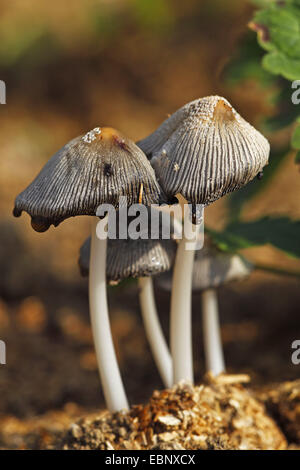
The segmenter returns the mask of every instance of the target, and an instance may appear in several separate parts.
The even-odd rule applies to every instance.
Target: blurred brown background
[[[27,185],[54,152],[75,136],[97,126],[112,125],[136,141],[151,132],[166,116],[188,101],[211,94],[225,95],[244,117],[259,126],[261,117],[272,114],[273,108],[266,98],[267,92],[250,80],[242,86],[231,88],[222,79],[222,70],[236,49],[251,17],[253,8],[246,0],[159,1],[131,0],[84,0],[73,2],[27,0],[2,0],[0,4],[0,78],[7,84],[7,105],[0,105],[0,192],[0,338],[7,343],[7,365],[0,367],[0,413],[4,423],[11,425],[12,416],[22,418],[56,409],[81,406],[85,409],[96,409],[103,405],[89,326],[87,290],[87,281],[80,278],[77,263],[79,247],[89,232],[89,218],[83,217],[69,220],[43,234],[33,232],[27,215],[13,220],[11,213],[15,196]],[[230,372],[250,372],[254,383],[275,381],[299,376],[299,366],[293,366],[290,361],[292,340],[300,338],[299,313],[300,294],[299,280],[255,272],[248,281],[222,289],[219,294],[226,362]],[[109,290],[112,323],[121,369],[130,399],[134,402],[146,400],[153,389],[162,386],[150,355],[139,315],[136,283],[128,283]],[[243,217],[249,219],[265,214],[286,214],[293,218],[300,218],[300,176],[290,155],[270,187],[248,205]],[[277,250],[266,246],[247,253],[251,258],[290,269],[300,270],[300,262],[287,257]],[[194,296],[195,352],[197,381],[204,371],[202,350],[199,296]],[[227,218],[226,197],[206,210],[206,222],[212,227],[221,228]],[[157,301],[164,327],[167,334],[169,296],[157,288]]]

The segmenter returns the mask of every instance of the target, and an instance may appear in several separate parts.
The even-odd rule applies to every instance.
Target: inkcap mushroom
[[[129,239],[108,239],[106,262],[106,273],[107,281],[112,284],[116,284],[127,278],[138,278],[140,306],[146,333],[154,359],[163,382],[167,388],[172,386],[172,373],[173,373],[171,356],[161,327],[157,311],[154,295],[152,276],[165,272],[171,269],[174,261],[176,249],[176,242],[171,239],[162,239],[160,235],[160,239],[153,239],[149,238],[145,239],[139,238],[137,240]],[[83,276],[87,276],[89,272],[90,248],[91,238],[89,237],[83,244],[80,249],[79,263],[80,271]],[[173,229],[171,225],[171,233]]]
[[[155,170],[159,182],[169,200],[180,193],[192,207],[192,217],[195,224],[203,220],[203,208],[226,194],[242,187],[258,175],[262,174],[263,168],[268,162],[270,146],[266,138],[240,116],[225,98],[218,96],[208,96],[188,103],[178,110],[160,125],[156,131],[138,143],[139,147],[145,152]],[[194,251],[189,240],[186,239],[185,230],[178,248],[175,263],[171,301],[170,333],[175,383],[184,380],[193,382],[193,369],[191,337],[191,292]],[[188,240],[189,250],[184,249]],[[196,245],[197,229],[194,236]]]
[[[192,284],[193,292],[201,292],[203,333],[206,369],[211,372],[215,376],[225,371],[225,364],[220,332],[219,319],[219,313],[217,293],[217,289],[221,286],[231,282],[243,280],[249,276],[253,268],[252,264],[237,254],[225,253],[220,251],[208,241],[204,248],[196,253],[193,270],[193,282]],[[168,272],[159,276],[158,282],[161,287],[167,290],[171,290],[172,283],[172,279]]]
[[[55,227],[64,220],[72,216],[87,215],[94,216],[92,222],[91,252],[89,286],[90,314],[98,364],[103,390],[107,405],[110,411],[116,411],[129,407],[122,382],[115,354],[111,333],[107,306],[105,265],[107,240],[98,238],[96,229],[99,219],[95,216],[102,204],[109,204],[118,209],[120,196],[126,197],[128,205],[140,202],[146,205],[157,204],[161,201],[162,195],[153,170],[145,155],[133,142],[118,131],[109,127],[97,127],[87,133],[72,140],[56,153],[46,164],[34,180],[16,199],[13,213],[17,218],[25,210],[31,217],[32,227],[39,232],[46,231],[52,223]]]

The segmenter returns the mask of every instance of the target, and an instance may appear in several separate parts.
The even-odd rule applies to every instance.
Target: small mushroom
[[[226,194],[242,187],[263,171],[263,167],[268,163],[270,146],[267,140],[252,126],[242,118],[225,98],[217,96],[209,96],[192,101],[178,110],[162,123],[158,129],[146,138],[138,142],[139,147],[150,157],[158,179],[169,200],[180,193],[192,207],[192,217],[195,224],[203,220],[203,208]],[[191,241],[183,236],[176,255],[171,302],[170,336],[174,370],[174,383],[183,380],[193,381],[191,330],[191,293],[194,252],[191,248]],[[188,241],[190,246],[188,252],[184,247]],[[194,237],[196,246],[197,230]],[[198,205],[202,205],[199,211]]]
[[[191,204],[195,206],[199,204],[208,205],[228,193],[240,188],[262,172],[264,167],[268,162],[270,147],[266,138],[239,115],[226,99],[218,96],[209,96],[190,102],[178,110],[165,121],[161,125],[157,130],[136,144],[147,154],[151,154],[151,163],[159,178],[160,184],[169,198],[174,197],[179,193]]]
[[[217,288],[230,282],[242,280],[249,276],[253,268],[252,264],[243,258],[236,254],[224,253],[211,246],[205,246],[202,251],[197,251],[193,269],[193,291],[201,292],[202,296],[202,314],[205,356],[206,360],[206,367],[207,371],[211,371],[213,375],[217,375],[225,371],[225,364],[223,355],[222,344],[220,333],[218,301],[217,296]],[[172,282],[171,277],[166,272],[166,275],[162,274],[158,279],[159,285],[166,290],[171,290]]]
[[[21,193],[17,196],[13,213],[18,218],[25,210],[31,217],[31,224],[35,231],[42,232],[46,231],[52,224],[56,226],[69,217],[81,215],[96,215],[97,208],[102,204],[107,203],[117,208],[121,196],[126,197],[128,206],[139,202],[141,184],[143,188],[141,203],[147,205],[158,203],[161,199],[161,191],[155,177],[154,172],[142,151],[129,139],[116,130],[108,127],[97,127],[86,134],[75,138],[59,150],[46,164],[30,185]]]
[[[40,233],[47,230],[51,224],[55,226],[71,216],[86,215],[95,216],[100,205],[106,203],[118,208],[120,196],[126,196],[128,204],[142,202],[147,205],[160,203],[161,191],[155,177],[154,171],[143,152],[129,139],[116,130],[108,127],[97,127],[83,136],[79,136],[67,144],[50,159],[30,185],[15,200],[14,215],[18,217],[24,210],[31,216],[33,228]],[[107,239],[99,239],[96,234],[96,229],[99,219],[94,216],[92,226],[92,235],[89,284],[90,314],[98,363],[105,399],[110,411],[116,411],[128,407],[128,404],[115,354],[111,333],[107,306],[105,264]]]
[[[172,362],[169,350],[160,324],[155,302],[152,279],[152,276],[162,273],[171,269],[175,257],[176,247],[176,242],[171,239],[166,240],[160,239],[156,240],[150,238],[137,240],[127,239],[109,239],[108,244],[106,264],[106,275],[108,283],[115,284],[130,277],[134,278],[138,278],[140,305],[141,311],[146,333],[154,359],[165,387],[171,387],[172,383]],[[85,276],[89,274],[90,245],[91,241],[90,236],[80,248],[79,265],[81,274]]]

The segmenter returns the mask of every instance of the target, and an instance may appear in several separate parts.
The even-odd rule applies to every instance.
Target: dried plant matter
[[[68,143],[49,160],[35,179],[16,199],[14,211],[14,216],[20,216],[23,210],[28,212],[32,218],[32,225],[35,230],[41,232],[47,230],[51,224],[57,225],[68,217],[80,215],[96,215],[97,207],[103,203],[108,203],[118,206],[120,196],[126,196],[128,205],[140,202],[146,205],[160,202],[161,193],[152,168],[143,152],[129,139],[114,129],[104,127],[95,129],[83,136],[79,136]],[[141,194],[141,184],[143,189]]]
[[[224,195],[241,187],[247,183],[260,173],[268,161],[270,147],[268,141],[252,126],[239,115],[226,99],[218,96],[210,96],[190,102],[178,110],[165,121],[161,125],[154,133],[138,143],[141,149],[148,155],[166,194],[171,197],[179,193],[192,204],[210,204]]]
[[[154,393],[148,404],[135,406],[127,413],[104,414],[100,418],[84,419],[72,425],[62,444],[64,449],[174,449],[178,450],[187,449],[282,449],[286,448],[286,441],[280,430],[273,421],[266,413],[264,406],[257,401],[240,383],[236,383],[236,376],[220,376],[220,380],[208,377],[206,383],[196,387],[180,384],[169,390]],[[244,378],[238,376],[238,381]]]

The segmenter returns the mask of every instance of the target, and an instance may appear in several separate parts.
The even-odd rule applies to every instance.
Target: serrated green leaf
[[[300,27],[298,19],[293,8],[292,9],[288,3],[284,6],[280,6],[273,3],[265,9],[258,11],[254,16],[253,20],[249,25],[257,32],[260,43],[267,51],[276,50],[281,52],[288,56],[300,58]]]
[[[262,48],[268,52],[264,57],[262,63],[263,67],[268,71],[276,75],[281,75],[289,80],[294,80],[299,79],[300,75],[300,0],[287,0],[284,2],[272,2],[267,5],[255,13],[253,20],[249,25],[251,29],[257,32],[258,41]]]

